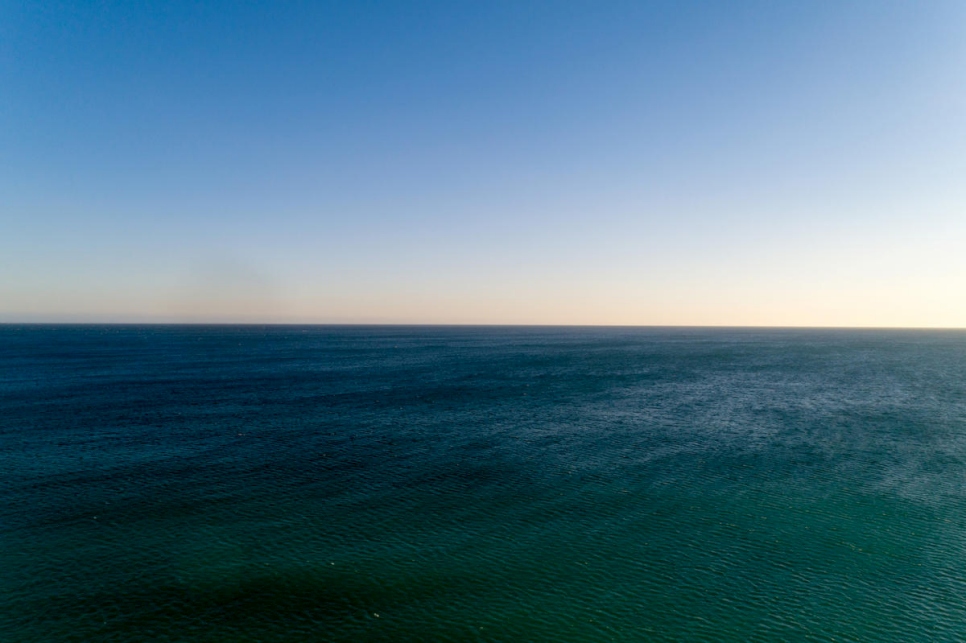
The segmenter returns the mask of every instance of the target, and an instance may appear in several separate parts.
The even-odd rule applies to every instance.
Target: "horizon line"
[[[165,326],[178,327],[190,326],[199,327],[321,327],[358,328],[563,328],[663,329],[782,330],[899,330],[966,331],[966,326],[846,326],[827,325],[818,326],[772,325],[660,324],[564,324],[508,323],[479,323],[383,322],[284,322],[232,321],[228,322],[210,321],[6,321],[0,321],[0,326]]]

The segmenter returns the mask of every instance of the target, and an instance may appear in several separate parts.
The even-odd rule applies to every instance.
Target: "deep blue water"
[[[318,327],[0,326],[0,642],[30,641],[933,641],[966,641],[966,333],[950,331]]]

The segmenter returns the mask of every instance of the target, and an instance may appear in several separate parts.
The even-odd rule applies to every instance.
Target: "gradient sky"
[[[0,321],[210,321],[745,325],[966,327],[966,2],[455,2],[0,2]]]

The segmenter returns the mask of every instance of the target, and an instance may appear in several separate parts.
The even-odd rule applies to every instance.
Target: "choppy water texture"
[[[80,327],[0,326],[0,634],[1,641],[518,641],[964,641],[966,634],[966,338],[963,332],[628,329],[233,327]]]

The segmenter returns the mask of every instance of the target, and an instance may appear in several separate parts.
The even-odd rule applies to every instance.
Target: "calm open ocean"
[[[966,332],[938,331],[363,327],[0,326],[0,642],[66,641],[961,641],[966,640]]]

